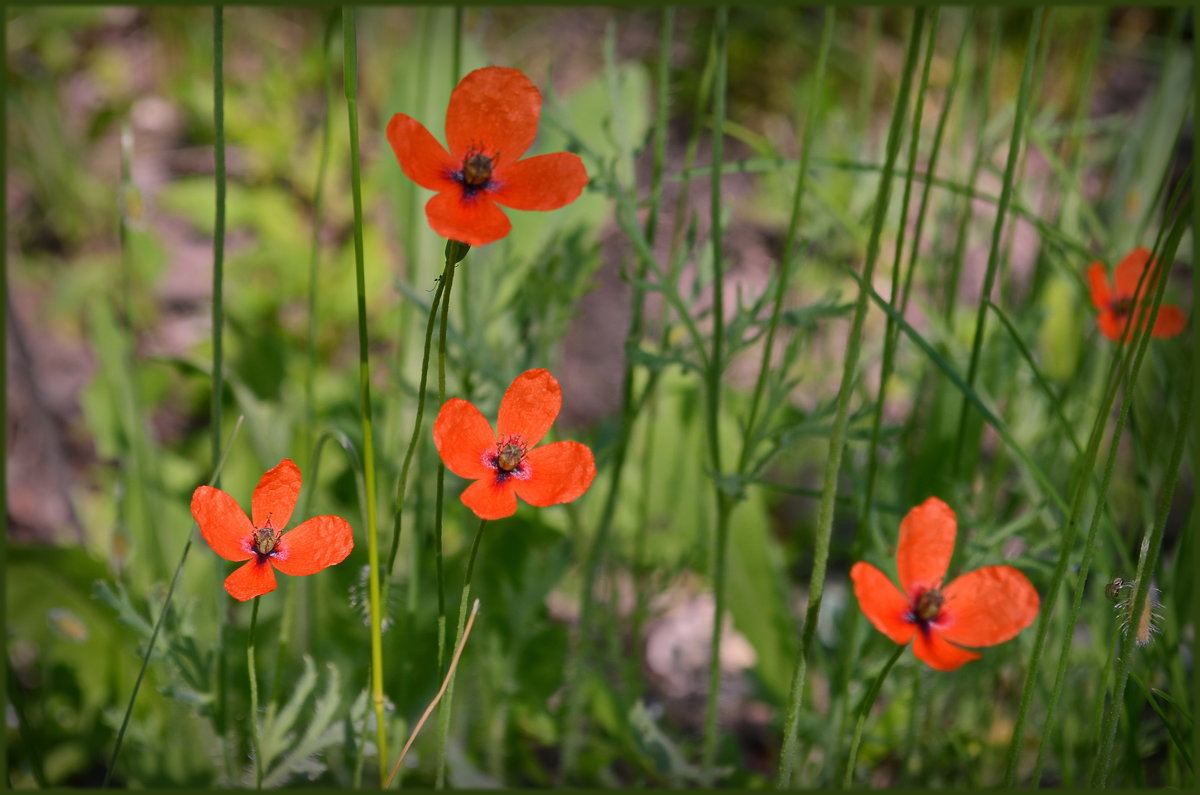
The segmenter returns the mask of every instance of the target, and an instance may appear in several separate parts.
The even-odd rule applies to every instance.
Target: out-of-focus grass
[[[739,7],[730,11],[721,220],[726,244],[714,254],[709,230],[712,11],[679,8],[671,44],[662,196],[648,190],[660,14],[648,11],[468,9],[461,72],[493,62],[525,68],[544,93],[537,152],[579,151],[593,180],[579,201],[556,213],[513,213],[509,238],[471,251],[448,313],[448,394],[464,388],[487,415],[515,373],[543,365],[557,373],[601,469],[594,493],[566,509],[526,510],[485,530],[471,587],[483,606],[459,673],[449,750],[451,785],[550,785],[557,775],[571,632],[583,633],[578,757],[569,784],[658,786],[698,781],[707,668],[678,662],[667,678],[646,656],[646,637],[706,640],[712,616],[680,629],[677,607],[713,584],[713,473],[704,433],[739,451],[755,379],[799,164],[802,120],[816,120],[794,260],[751,468],[725,471],[720,487],[742,497],[730,514],[727,572],[732,629],[753,648],[752,661],[726,675],[715,762],[720,785],[761,786],[774,779],[818,529],[816,514],[856,281],[867,251],[912,9],[837,10],[825,90],[809,106],[822,16],[809,9]],[[840,781],[857,705],[893,648],[858,614],[845,574],[858,557],[889,566],[902,513],[935,492],[956,508],[961,529],[952,574],[1003,561],[1022,569],[1045,595],[1061,553],[1067,515],[1058,504],[1081,482],[1083,527],[1102,508],[1087,582],[1076,581],[1085,534],[1066,550],[1063,592],[1048,610],[1044,657],[1027,686],[1033,629],[950,675],[930,671],[906,652],[886,678],[864,726],[854,783],[985,787],[1003,781],[1012,748],[1019,784],[1028,780],[1041,745],[1046,786],[1087,781],[1101,739],[1096,732],[1117,671],[1118,619],[1102,588],[1113,575],[1132,579],[1146,527],[1155,523],[1194,353],[1183,339],[1150,342],[1138,380],[1117,395],[1131,406],[1107,493],[1094,493],[1102,471],[1075,472],[1105,389],[1115,347],[1096,332],[1083,269],[1156,241],[1179,174],[1176,159],[1195,74],[1183,42],[1187,11],[1050,8],[1024,130],[1011,134],[1031,17],[1028,11],[940,10],[922,119],[907,123],[878,242],[884,253],[848,383],[845,457],[835,484],[826,586],[797,724],[796,783],[819,787]],[[20,317],[45,369],[56,345],[87,348],[96,370],[64,426],[79,445],[68,484],[86,534],[80,547],[53,526],[36,528],[38,543],[8,545],[9,778],[13,786],[97,784],[190,521],[187,498],[207,474],[210,350],[205,322],[213,224],[211,14],[201,9],[7,9],[8,287],[38,307]],[[227,8],[226,428],[244,414],[222,481],[243,506],[263,469],[327,435],[305,475],[303,506],[349,518],[360,542],[348,561],[313,578],[286,578],[261,604],[256,628],[268,783],[372,784],[375,728],[369,707],[366,548],[361,498],[348,140],[339,93],[338,32],[326,52],[324,11]],[[414,418],[420,347],[443,245],[425,225],[425,192],[403,177],[381,132],[392,112],[408,112],[439,137],[451,80],[453,12],[410,8],[359,12],[364,252],[382,517],[386,517]],[[228,567],[200,543],[190,556],[134,711],[115,784],[134,786],[228,786],[247,782],[245,647],[250,613],[218,590]],[[1161,634],[1131,654],[1109,781],[1124,786],[1183,786],[1194,780],[1190,702],[1194,457],[1184,456],[1154,578],[1163,595]],[[416,449],[384,630],[390,759],[439,685],[432,543],[435,454],[425,434]],[[912,246],[913,287],[872,440],[893,275],[883,275],[903,224]],[[712,349],[711,274],[719,265],[729,283],[717,422],[706,431],[703,361]],[[621,432],[629,439],[599,563],[592,625],[572,627]],[[456,500],[461,483],[448,477],[445,521],[447,591],[458,593],[475,522]],[[1022,145],[989,306],[979,296],[1011,139]],[[139,214],[118,249],[119,128],[131,122]],[[313,422],[306,417],[309,267],[314,224],[319,245]],[[1015,745],[1010,739],[1023,688],[1051,692],[1062,646],[1067,654],[1062,696],[1048,723],[1040,694]],[[1164,301],[1185,305],[1195,242],[1181,235]],[[998,424],[971,407],[964,431],[958,425],[978,312],[985,314],[973,393]],[[229,726],[216,731],[217,633],[224,626]],[[406,784],[433,783],[433,732],[417,740]],[[632,278],[647,298],[644,333],[623,351]],[[633,409],[624,432],[616,415],[623,354],[629,355]],[[333,116],[320,214],[313,213],[325,112]],[[935,126],[946,111],[945,142],[932,176],[926,173]],[[615,357],[592,361],[579,339],[612,340]],[[965,28],[960,85],[948,108],[946,93]],[[920,239],[914,242],[916,198],[930,185]],[[1064,604],[1080,599],[1079,625],[1069,628]],[[910,217],[898,209],[911,165]],[[693,169],[684,173],[687,141],[699,143]],[[642,240],[652,201],[659,233]],[[1101,416],[1104,457],[1113,422]],[[675,211],[685,179],[692,197]]]

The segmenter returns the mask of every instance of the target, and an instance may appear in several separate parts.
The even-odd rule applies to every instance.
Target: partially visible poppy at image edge
[[[881,570],[866,562],[855,563],[850,573],[861,609],[874,626],[896,643],[905,644],[912,640],[914,655],[936,670],[951,671],[981,655],[956,646],[987,647],[1008,641],[1033,622],[1039,607],[1039,596],[1025,575],[1009,565],[986,566],[967,573],[942,586],[942,582],[952,555],[956,536],[956,518],[952,509],[938,498],[932,497],[910,511],[902,521],[897,556],[897,566],[902,592]]]
[[[387,127],[387,137],[404,173],[420,186],[438,192],[425,206],[430,227],[440,236],[476,247],[506,237],[512,224],[497,204],[519,210],[556,210],[577,199],[589,179],[579,156],[563,152],[520,159],[536,138],[542,95],[520,70],[495,66],[477,69],[465,76],[451,93],[445,123],[448,152],[421,123],[403,113],[394,114]]]
[[[293,576],[314,574],[345,559],[353,549],[353,533],[349,523],[337,516],[319,516],[308,519],[287,533],[281,532],[291,518],[301,487],[301,471],[291,459],[285,459],[265,473],[252,494],[252,518],[248,518],[232,496],[219,489],[208,486],[198,486],[192,497],[191,510],[204,538],[219,556],[229,561],[249,561],[228,576],[224,584],[228,594],[243,602],[276,589],[275,569]]]
[[[1113,285],[1110,289],[1105,265],[1098,261],[1091,264],[1088,271],[1092,302],[1098,311],[1097,323],[1102,334],[1111,340],[1118,341],[1122,339],[1131,315],[1136,311],[1139,323],[1144,325],[1149,316],[1150,303],[1146,296],[1153,273],[1147,276],[1143,284],[1143,292],[1135,297],[1138,283],[1147,267],[1152,264],[1157,268],[1157,260],[1150,260],[1150,253],[1147,249],[1139,247],[1128,253],[1116,267]],[[1186,325],[1186,317],[1180,308],[1162,303],[1150,335],[1156,338],[1168,338],[1179,334]]]
[[[533,369],[520,374],[507,389],[501,401],[496,431],[472,403],[453,397],[442,406],[433,426],[434,443],[446,467],[461,477],[475,481],[461,495],[462,502],[482,519],[499,519],[515,514],[518,496],[531,505],[541,507],[573,501],[588,489],[596,473],[592,452],[585,444],[572,441],[560,441],[536,447],[550,429],[561,408],[561,389],[556,379],[546,369]]]

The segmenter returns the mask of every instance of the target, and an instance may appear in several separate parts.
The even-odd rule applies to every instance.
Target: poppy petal
[[[1108,308],[1110,300],[1110,292],[1106,267],[1098,261],[1091,264],[1088,269],[1087,275],[1091,290],[1091,300],[1097,309],[1104,310]]]
[[[1159,312],[1152,330],[1152,336],[1158,338],[1169,338],[1177,335],[1183,331],[1186,326],[1186,317],[1180,308],[1170,305],[1160,305]]]
[[[1149,250],[1142,247],[1138,247],[1128,253],[1117,265],[1115,270],[1113,291],[1117,297],[1131,297],[1135,295],[1135,291],[1143,272],[1151,261]],[[1148,275],[1143,290],[1143,296],[1147,288],[1151,286],[1150,281],[1152,275]]]
[[[936,588],[944,577],[952,555],[956,536],[956,518],[952,509],[938,497],[931,497],[913,509],[902,519],[897,557],[898,576],[905,595],[911,596],[917,587]]]
[[[471,480],[494,476],[495,470],[484,463],[484,455],[495,450],[497,441],[490,424],[472,403],[458,398],[452,398],[445,403],[439,412],[433,427],[433,437],[436,449],[447,467],[457,475]]]
[[[942,614],[934,629],[949,641],[971,647],[991,646],[1008,641],[1033,622],[1038,612],[1039,600],[1038,594],[1026,576],[1016,568],[1005,565],[984,566],[960,576],[947,585],[943,590],[945,600]]]
[[[881,570],[867,562],[858,562],[851,568],[850,575],[853,582],[855,595],[863,612],[874,626],[896,643],[907,644],[916,633],[916,625],[906,619],[910,606],[907,599]]]
[[[505,518],[516,512],[517,504],[515,489],[516,479],[511,477],[502,483],[498,483],[494,473],[488,477],[475,481],[461,494],[461,501],[480,518],[490,520]]]
[[[542,507],[573,501],[586,492],[595,477],[596,471],[593,454],[585,444],[572,441],[561,441],[538,447],[527,454],[523,462],[529,469],[529,479],[516,481],[515,491],[517,495],[531,505]]]
[[[240,601],[245,601],[272,591],[277,587],[276,578],[272,567],[269,562],[256,559],[248,562],[229,575],[224,582],[225,589],[234,598]]]
[[[255,528],[262,528],[269,522],[277,531],[285,528],[295,507],[301,486],[301,474],[297,465],[290,459],[285,459],[263,475],[252,496],[252,520]]]
[[[219,489],[208,486],[200,486],[195,490],[191,503],[191,512],[208,544],[222,558],[233,561],[245,560],[253,556],[250,545],[254,529],[248,517],[232,496]]]
[[[460,166],[426,128],[419,122],[404,114],[396,113],[390,121],[386,132],[388,140],[403,171],[409,178],[422,187],[439,191],[448,190],[458,185],[449,175]]]
[[[480,246],[505,237],[511,229],[511,223],[502,210],[486,195],[479,193],[469,199],[464,197],[461,186],[455,184],[454,188],[433,196],[426,206],[426,215],[432,229],[442,237],[463,242],[471,246]]]
[[[307,520],[281,537],[271,561],[278,570],[286,574],[298,576],[313,574],[327,567],[341,562],[348,556],[353,548],[353,534],[350,524],[338,516],[318,516]]]
[[[518,375],[506,390],[499,408],[497,431],[500,436],[517,435],[526,446],[532,447],[542,440],[551,427],[560,410],[562,401],[561,386],[547,369],[530,369]]]
[[[492,192],[493,199],[499,204],[519,210],[546,211],[557,209],[576,200],[588,182],[588,175],[581,159],[573,153],[561,152],[531,157],[496,169],[492,180],[500,186]]]
[[[461,80],[451,94],[446,116],[445,131],[451,156],[458,159],[472,149],[480,149],[500,163],[516,162],[529,148],[535,139],[540,114],[541,96],[534,84],[519,70],[503,67],[485,67],[471,72]]]
[[[915,655],[934,669],[942,671],[951,671],[970,661],[979,659],[981,655],[953,645],[945,640],[935,630],[925,632],[917,632],[914,639],[913,650]]]

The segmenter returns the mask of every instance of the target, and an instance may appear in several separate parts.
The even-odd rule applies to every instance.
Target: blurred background
[[[188,533],[190,492],[208,478],[214,175],[211,8],[33,7],[6,8],[6,783],[15,788],[100,785],[146,644]],[[639,367],[663,376],[659,395],[633,446],[600,582],[596,626],[577,628],[584,555],[596,524],[621,403],[635,246],[613,217],[614,185],[645,199],[651,184],[662,12],[658,9],[480,7],[461,14],[461,72],[492,63],[523,69],[544,93],[537,151],[580,151],[594,180],[580,201],[554,214],[514,213],[511,237],[470,253],[453,312],[452,394],[468,393],[489,417],[512,376],[529,366],[550,366],[565,390],[558,437],[588,441],[601,467],[592,495],[572,509],[527,510],[488,529],[476,577],[485,608],[466,660],[476,667],[456,699],[450,782],[459,786],[550,786],[557,766],[563,661],[572,630],[591,636],[581,781],[597,786],[694,784],[711,634],[709,483],[703,450],[698,377],[681,362],[681,329],[652,292]],[[839,9],[821,104],[809,100],[822,16],[820,9],[737,7],[730,16],[723,220],[730,311],[747,318],[775,280],[787,230],[803,122],[818,124],[787,337],[792,378],[768,464],[757,472],[735,522],[721,707],[723,783],[757,787],[773,777],[810,568],[816,509],[854,287],[843,268],[861,266],[912,9]],[[339,15],[322,8],[226,8],[225,115],[229,183],[226,247],[226,432],[242,417],[221,480],[244,507],[262,471],[289,456],[306,475],[301,511],[345,515],[361,534],[353,229]],[[1085,440],[1111,347],[1096,334],[1083,270],[1154,242],[1164,204],[1191,165],[1194,16],[1181,9],[1055,8],[1048,16],[997,301],[1009,312],[1058,401],[1047,400],[1002,332],[989,340],[981,383],[1045,471],[1064,477],[1074,456],[1054,410]],[[884,453],[867,532],[854,541],[885,315],[871,312],[812,677],[804,779],[817,787],[833,781],[823,737],[831,698],[854,702],[882,662],[885,641],[861,621],[848,639],[838,624],[855,606],[845,574],[863,548],[882,566],[904,511],[935,492],[954,505],[972,540],[955,560],[963,571],[1004,557],[1042,586],[1057,554],[1056,538],[1030,531],[1029,483],[984,430],[969,478],[954,477],[942,445],[959,407],[914,346],[900,351],[883,412]],[[440,137],[454,60],[455,12],[417,7],[358,11],[361,153],[384,550],[390,537],[393,486],[412,423],[424,321],[443,252],[421,211],[429,194],[404,178],[382,133],[393,112],[409,113]],[[246,613],[220,590],[229,566],[196,542],[159,638],[113,781],[119,787],[244,785]],[[286,656],[261,655],[273,730],[272,784],[357,785],[374,716],[366,709],[365,542],[345,564],[264,598],[259,637],[288,646]],[[889,682],[860,754],[864,784],[992,785],[999,781],[1030,639],[1023,636],[944,688],[908,656]],[[993,197],[999,194],[1029,30],[1028,10],[941,14],[919,130],[922,168],[952,82],[960,39],[967,49],[936,173]],[[711,118],[705,116],[712,10],[674,12],[657,257],[678,260],[680,292],[701,317],[712,309],[706,278]],[[1192,468],[1185,462],[1163,544],[1164,637],[1148,651],[1124,758],[1124,784],[1158,786],[1191,776],[1187,680],[1192,667],[1191,579],[1172,573],[1196,542]],[[425,438],[418,450],[385,634],[391,735],[400,743],[438,687],[429,531],[436,454]],[[965,369],[996,203],[933,190],[908,320]],[[1187,342],[1155,349],[1115,481],[1095,577],[1128,576],[1162,479]],[[1078,684],[1065,698],[1044,784],[1079,783],[1116,625],[1095,581],[1078,631]],[[470,532],[453,477],[447,481],[448,602],[456,603]],[[727,370],[730,436],[758,370],[753,344]],[[897,233],[913,226],[893,208],[875,288],[886,296]],[[1187,306],[1193,269],[1174,267],[1164,301]],[[413,784],[429,785],[431,751],[422,738],[409,761]],[[962,275],[950,286],[931,269],[957,257]],[[869,660],[839,685],[835,660]],[[316,274],[315,336],[309,341],[310,275]],[[917,691],[937,702],[910,719]],[[1185,234],[1177,261],[1191,263],[1193,238]]]

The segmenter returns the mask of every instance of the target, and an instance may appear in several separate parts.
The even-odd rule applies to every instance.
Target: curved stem
[[[797,740],[796,726],[802,704],[808,656],[813,645],[824,586],[832,529],[838,477],[846,440],[853,383],[862,346],[863,329],[869,300],[872,294],[870,286],[879,252],[883,225],[890,199],[892,176],[900,146],[902,125],[905,115],[927,9],[919,6],[915,12],[906,55],[906,61],[888,133],[884,169],[874,209],[874,217],[864,270],[861,276],[851,271],[850,275],[859,281],[859,293],[845,354],[825,468],[805,618],[791,686],[785,732],[776,784],[777,788],[790,788]]]
[[[194,522],[192,528],[185,543],[164,600],[162,608],[156,620],[123,718],[101,787],[107,789],[119,755],[136,700],[158,637],[190,549],[196,526]],[[209,481],[210,485],[217,482],[229,450],[241,427],[244,417],[239,417],[232,431],[219,460],[216,463]]]
[[[448,684],[445,689],[444,699],[438,715],[438,753],[436,765],[436,787],[440,789],[444,787],[445,765],[454,689],[454,679],[450,670],[447,675]],[[486,524],[488,520],[482,519],[479,525],[470,550],[460,603],[455,640],[455,648],[460,650],[464,640],[464,628],[466,620],[472,574],[477,554]]]
[[[883,682],[893,666],[907,647],[907,645],[897,645],[897,647],[865,695],[860,708],[841,786],[845,788],[850,786],[865,721],[877,697]]]
[[[262,752],[259,731],[258,704],[258,692],[255,655],[255,636],[260,600],[257,596],[253,601],[252,611],[247,648],[247,660],[250,690],[251,708],[251,717],[250,734],[254,757],[255,789],[262,789],[263,767]]]
[[[465,256],[469,246],[458,241],[448,240],[445,249],[446,264],[441,277],[441,284],[444,288],[441,297],[438,350],[438,410],[446,402],[446,362],[449,302],[457,263]],[[434,533],[438,606],[438,643],[437,664],[440,673],[444,659],[446,622],[442,528],[442,519],[444,496],[445,465],[439,460],[437,472]]]
[[[393,571],[401,534],[403,507],[410,468],[423,423],[431,346],[434,326],[440,300],[445,287],[444,280],[439,279],[431,302],[425,336],[421,372],[417,394],[417,406],[413,430],[397,482],[395,501],[393,535],[389,554],[387,570],[389,581]]]

